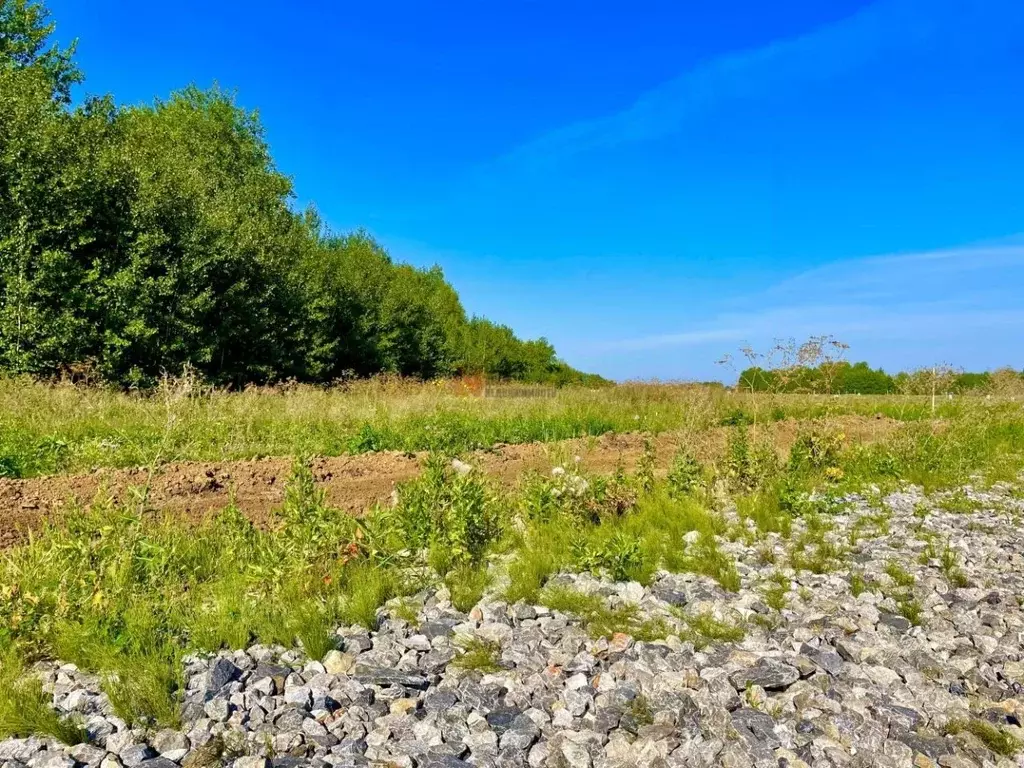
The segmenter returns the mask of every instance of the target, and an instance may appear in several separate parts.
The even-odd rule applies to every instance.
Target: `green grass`
[[[52,706],[51,697],[43,692],[41,681],[36,675],[23,675],[23,664],[10,649],[0,655],[0,738],[45,735],[71,745],[86,741],[85,727],[80,721],[69,717],[61,717]]]
[[[462,452],[503,443],[547,442],[614,432],[647,431],[657,433],[676,428],[706,429],[714,423],[721,395],[715,392],[639,386],[617,387],[613,392],[566,388],[550,399],[493,399],[459,394],[459,385],[447,382],[419,383],[390,379],[353,383],[343,387],[288,386],[277,388],[251,388],[241,392],[199,390],[184,383],[172,383],[148,394],[127,393],[105,388],[37,383],[27,378],[0,378],[0,476],[24,477],[67,472],[84,472],[100,467],[130,467],[185,460],[215,461],[277,456],[354,454],[381,450]]]
[[[726,394],[713,388],[633,384],[595,390],[568,387],[550,399],[496,399],[468,396],[457,382],[414,382],[386,378],[331,388],[299,385],[247,389],[241,392],[213,391],[185,382],[170,382],[150,394],[128,393],[106,388],[41,383],[25,378],[0,378],[0,476],[25,477],[112,467],[148,466],[171,461],[214,461],[279,456],[316,455],[332,456],[385,450],[461,452],[505,443],[546,442],[618,432],[684,430],[693,434],[727,423],[825,419],[848,413],[872,418],[877,413],[916,426],[900,444],[864,452],[859,462],[841,461],[844,476],[856,479],[879,475],[881,469],[910,479],[963,477],[983,453],[989,466],[1002,477],[1012,477],[1015,461],[997,461],[999,444],[1024,445],[1020,415],[1007,403],[965,398],[941,404],[938,417],[956,422],[965,434],[946,447],[944,437],[930,432],[928,401],[910,397],[828,397],[795,395]],[[755,446],[734,464],[739,481],[760,483],[768,453]],[[684,460],[677,475],[677,490],[692,492],[709,479]],[[752,414],[737,421],[729,416],[734,413]]]
[[[916,578],[898,563],[894,561],[889,561],[885,566],[884,571],[893,581],[898,587],[905,588],[912,588],[916,582]]]
[[[702,650],[715,642],[740,642],[745,636],[745,630],[741,625],[732,623],[715,618],[709,611],[695,614],[686,614],[681,611],[677,610],[676,615],[685,626],[684,631],[680,634],[681,639],[692,643],[697,650]]]
[[[449,589],[453,606],[459,611],[467,612],[478,603],[491,582],[491,577],[484,566],[464,566],[450,572],[446,575],[445,582]]]
[[[460,638],[457,644],[462,652],[451,662],[456,668],[491,673],[499,671],[501,668],[498,662],[500,654],[500,648],[498,644],[475,637]]]
[[[965,733],[969,733],[976,737],[991,751],[1006,758],[1013,758],[1024,746],[1021,741],[1011,734],[991,723],[977,718],[954,720],[947,724],[945,730],[947,734],[954,735]]]
[[[580,620],[587,632],[595,638],[602,637],[611,639],[617,633],[627,634],[637,640],[646,641],[661,639],[672,632],[665,622],[651,619],[641,619],[636,606],[626,605],[614,608],[609,607],[601,596],[588,594],[566,587],[548,587],[540,596],[540,602],[549,609],[572,615]]]

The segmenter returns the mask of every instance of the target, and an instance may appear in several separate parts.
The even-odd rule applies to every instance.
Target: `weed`
[[[670,496],[677,498],[684,496],[697,494],[704,487],[704,469],[700,463],[686,448],[682,448],[675,456],[667,477],[667,489]]]
[[[643,450],[636,469],[635,478],[637,486],[641,493],[646,494],[651,493],[654,489],[655,480],[654,475],[654,470],[656,458],[654,444],[649,434],[644,437]]]
[[[866,591],[868,587],[867,583],[861,572],[854,572],[850,574],[849,582],[850,584],[850,590],[853,597],[858,597]]]
[[[387,548],[396,551],[406,548],[429,550],[429,562],[441,574],[465,564],[477,562],[500,533],[498,508],[493,494],[476,470],[465,471],[440,455],[428,458],[422,476],[399,487],[397,505],[377,511],[373,519],[372,528],[377,539],[388,542]]]
[[[741,588],[741,579],[733,561],[719,548],[716,539],[712,534],[703,533],[686,553],[686,570],[705,575],[717,580],[722,587],[729,591],[736,592]]]
[[[790,563],[795,570],[806,570],[819,574],[831,572],[837,570],[845,560],[848,553],[843,547],[828,538],[828,528],[823,522],[822,518],[816,515],[808,516],[807,529],[793,543],[790,553]]]
[[[942,551],[940,557],[940,566],[947,580],[951,586],[958,588],[963,588],[969,586],[969,581],[966,575],[960,566],[959,558],[955,550],[952,549],[947,542]]]
[[[741,491],[752,491],[762,487],[772,480],[779,472],[778,457],[773,446],[763,440],[752,444],[746,426],[737,425],[731,432],[726,460],[726,475],[731,487]]]
[[[966,515],[975,513],[983,507],[983,503],[976,499],[970,497],[961,489],[957,489],[956,491],[943,497],[938,503],[939,508],[947,512],[954,514],[962,514]]]
[[[1021,741],[1011,734],[989,722],[976,718],[952,720],[944,727],[947,734],[954,735],[965,733],[970,733],[980,740],[990,751],[1007,758],[1013,758],[1024,746]]]
[[[8,650],[0,656],[0,690],[4,691],[0,699],[0,739],[11,737],[26,737],[34,735],[50,736],[66,744],[73,745],[86,741],[86,731],[81,723],[69,717],[61,717],[52,706],[51,697],[44,692],[39,677],[26,673],[21,660]]]
[[[390,614],[395,618],[400,620],[413,627],[418,627],[420,605],[412,600],[407,599],[394,600],[389,609]]]
[[[916,599],[910,591],[896,593],[893,597],[897,609],[897,613],[910,622],[913,626],[921,626],[923,617],[923,607],[919,600]]]
[[[456,645],[463,651],[450,663],[455,667],[467,670],[474,670],[486,673],[498,672],[501,668],[498,662],[501,649],[499,644],[481,639],[475,636],[470,636],[459,640]]]
[[[884,571],[893,581],[898,587],[905,588],[913,587],[916,582],[916,578],[895,561],[889,561],[885,566]]]
[[[780,503],[782,493],[779,485],[751,494],[742,496],[737,499],[737,511],[741,519],[753,521],[759,533],[779,533],[785,538],[790,538],[792,527],[792,516],[787,510],[783,509]]]
[[[671,631],[663,621],[655,619],[641,620],[635,606],[628,604],[615,608],[609,607],[600,595],[589,595],[567,587],[548,587],[540,596],[542,604],[553,610],[572,615],[578,618],[591,636],[611,638],[618,633],[630,635],[638,640],[648,641],[665,637]]]
[[[781,573],[776,572],[776,576],[781,578],[763,590],[763,595],[765,600],[765,604],[773,611],[780,612],[785,608],[787,603],[786,596],[790,588],[789,580],[784,577]]]
[[[743,626],[718,619],[710,612],[703,612],[695,614],[685,614],[678,610],[674,614],[686,625],[684,631],[681,635],[681,639],[692,643],[697,650],[701,650],[716,642],[739,642],[746,636]]]
[[[450,591],[452,604],[458,611],[467,612],[480,601],[484,592],[491,583],[491,577],[485,566],[464,566],[447,574],[445,579],[445,583]]]
[[[633,722],[638,728],[650,725],[654,722],[653,712],[647,698],[642,694],[638,694],[630,703],[626,709],[626,713],[632,718]]]

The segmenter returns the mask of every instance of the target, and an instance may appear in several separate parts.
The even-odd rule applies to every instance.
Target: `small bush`
[[[675,456],[667,476],[667,492],[673,498],[678,498],[699,493],[705,486],[705,469],[700,463],[687,449],[683,448]]]
[[[453,568],[478,562],[500,533],[498,508],[494,496],[478,472],[457,470],[448,459],[435,455],[428,459],[422,476],[401,486],[398,492],[398,504],[391,508],[379,509],[373,519],[372,526],[375,537],[386,543],[386,548],[391,551],[405,549],[428,549],[431,564],[442,574]]]

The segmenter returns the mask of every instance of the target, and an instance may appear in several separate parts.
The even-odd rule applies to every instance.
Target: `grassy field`
[[[189,396],[175,391],[144,399],[110,392],[4,382],[2,390],[9,461],[25,460],[11,445],[37,445],[42,436],[65,445],[65,464],[22,464],[23,472],[79,469],[105,463],[386,447],[463,449],[500,440],[546,439],[606,429],[655,431],[729,426],[728,450],[721,460],[707,464],[682,447],[666,478],[653,472],[653,456],[645,456],[633,473],[589,477],[569,462],[505,488],[440,451],[427,462],[423,475],[400,488],[396,502],[356,519],[328,507],[307,466],[297,461],[274,527],[259,530],[231,505],[196,529],[154,513],[143,498],[119,506],[99,501],[3,555],[0,572],[0,735],[46,732],[71,741],[82,736],[76,723],[58,719],[24,669],[36,659],[58,658],[99,673],[119,715],[133,723],[176,724],[182,656],[191,651],[245,646],[254,641],[300,647],[314,659],[332,648],[335,626],[375,623],[382,604],[401,614],[401,598],[429,582],[447,583],[456,606],[467,611],[492,584],[506,600],[540,601],[582,617],[595,635],[623,631],[645,638],[664,636],[669,627],[600,608],[580,595],[547,587],[548,578],[562,570],[588,571],[647,584],[659,569],[703,573],[733,591],[742,579],[719,542],[741,538],[753,544],[772,533],[789,540],[786,567],[817,572],[852,570],[848,549],[829,538],[829,518],[854,489],[877,495],[908,482],[934,488],[1017,480],[1024,463],[1024,413],[1019,402],[945,401],[933,422],[928,401],[888,399],[752,398],[687,388],[639,386],[592,392],[567,392],[550,401],[496,401],[462,398],[430,386],[367,385],[343,392],[306,389]],[[883,440],[852,445],[830,415],[883,413],[908,422]],[[801,418],[798,438],[788,456],[781,458],[756,425],[780,418]],[[735,637],[740,628],[697,621],[686,631],[697,645],[710,637]],[[99,446],[113,435],[135,436],[106,453]],[[371,431],[401,445],[359,443]],[[884,519],[865,524],[864,535],[883,535]],[[806,523],[799,537],[791,532],[797,518]]]
[[[844,397],[745,395],[707,387],[638,384],[598,390],[564,389],[551,399],[493,399],[463,394],[453,382],[425,383],[379,380],[330,389],[305,386],[251,389],[240,392],[202,390],[182,381],[171,382],[150,394],[123,393],[119,390],[37,383],[24,379],[0,379],[0,478],[84,472],[103,467],[131,467],[186,460],[218,461],[276,456],[331,456],[380,450],[461,452],[504,443],[545,442],[615,432],[699,431],[718,425],[786,419],[806,419],[840,414],[883,415],[906,422],[931,417],[930,400],[917,397]],[[937,416],[951,419],[973,405],[965,400],[940,400]]]

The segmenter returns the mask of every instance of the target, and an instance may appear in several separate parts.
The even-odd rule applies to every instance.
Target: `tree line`
[[[947,367],[889,374],[881,368],[872,369],[867,362],[828,361],[815,366],[795,366],[772,369],[756,366],[749,367],[740,373],[737,386],[741,390],[759,392],[849,394],[929,394],[934,389],[941,394],[1018,390],[1024,387],[1024,373],[1006,369],[990,372],[970,372],[956,371]]]
[[[119,106],[111,96],[93,96],[73,106],[70,89],[84,80],[74,60],[74,46],[63,49],[49,42],[54,28],[46,8],[34,0],[0,0],[0,371],[46,376],[85,365],[105,380],[127,386],[149,386],[163,373],[190,367],[214,383],[238,385],[288,379],[319,382],[386,372],[419,377],[470,374],[557,384],[601,382],[562,363],[547,340],[520,340],[510,328],[468,314],[438,266],[426,270],[396,262],[367,232],[332,234],[313,210],[294,211],[292,182],[274,166],[257,114],[240,109],[229,92],[188,87],[148,106]]]

